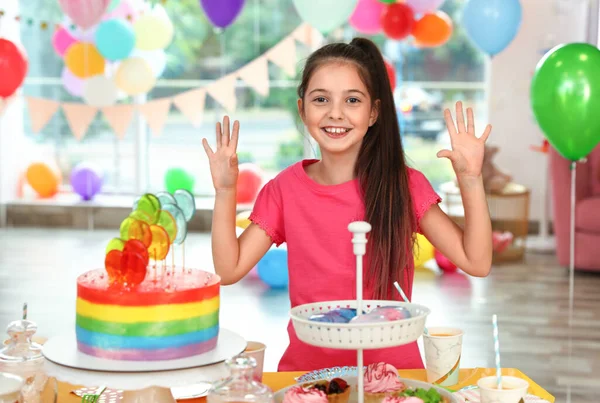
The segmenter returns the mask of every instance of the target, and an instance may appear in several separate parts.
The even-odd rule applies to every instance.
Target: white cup
[[[462,349],[462,341],[463,331],[457,328],[437,327],[432,328],[428,328],[428,333],[423,335],[423,340],[426,362],[427,382],[437,384],[444,386],[451,386],[457,384],[459,379],[460,360]]]
[[[480,389],[480,403],[517,403],[527,395],[529,384],[528,382],[520,378],[509,376],[502,376],[502,389],[498,389],[497,380],[497,376],[488,376],[490,377],[481,378],[477,384]]]
[[[18,376],[6,373],[0,373],[0,403],[22,403],[22,396],[21,392],[24,385],[24,380]]]
[[[262,382],[263,374],[264,358],[266,347],[266,345],[262,343],[254,341],[248,341],[247,346],[245,350],[242,355],[254,358],[256,362],[256,367],[253,373],[254,379],[258,382]]]

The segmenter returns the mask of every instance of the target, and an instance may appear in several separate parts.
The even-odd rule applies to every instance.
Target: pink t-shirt
[[[365,208],[360,193],[358,179],[332,186],[318,184],[307,175],[304,168],[317,160],[304,160],[289,167],[264,186],[257,198],[250,220],[266,231],[276,245],[286,242],[288,253],[289,293],[292,307],[303,304],[323,301],[356,299],[356,262],[351,241],[352,235],[348,230],[348,225],[354,221],[364,220]],[[321,348],[306,344],[298,339],[290,321],[288,328],[290,343],[279,364],[279,371],[309,371],[336,366],[356,366],[356,352]],[[387,362],[400,369],[424,368],[416,342],[405,346],[375,350],[364,350],[365,365],[376,362]],[[430,206],[441,201],[424,175],[409,167],[409,184],[417,223]],[[397,280],[407,295],[411,299],[414,269],[411,264],[404,272],[404,278]],[[373,291],[365,288],[363,294],[363,299],[373,299]],[[365,273],[368,260],[368,254],[365,259]]]

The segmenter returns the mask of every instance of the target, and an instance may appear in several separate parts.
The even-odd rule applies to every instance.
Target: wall
[[[529,187],[532,193],[530,216],[532,220],[540,220],[540,204],[543,199],[543,185],[547,172],[547,161],[544,155],[530,150],[530,145],[541,145],[544,136],[535,121],[530,107],[529,88],[531,77],[537,63],[544,54],[543,49],[562,43],[586,41],[588,35],[587,31],[596,29],[597,13],[588,13],[588,5],[595,7],[597,0],[569,0],[522,0],[523,14],[523,21],[520,31],[515,39],[507,49],[492,60],[489,99],[489,112],[490,122],[493,126],[493,132],[489,142],[501,148],[495,160],[498,166],[512,174],[515,181]],[[588,23],[588,14],[593,16],[591,23]],[[596,42],[597,32],[592,38]]]

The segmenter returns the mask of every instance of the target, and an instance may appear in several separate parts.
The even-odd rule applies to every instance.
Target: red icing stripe
[[[137,306],[148,306],[197,302],[210,299],[219,295],[220,287],[220,279],[217,275],[198,270],[174,272],[167,275],[163,273],[157,277],[149,272],[144,282],[132,289],[127,289],[115,284],[111,285],[104,270],[99,269],[81,275],[77,281],[77,296],[91,303],[110,305]]]

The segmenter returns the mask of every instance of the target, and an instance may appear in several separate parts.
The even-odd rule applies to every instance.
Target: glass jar
[[[22,392],[24,403],[41,403],[41,394],[45,387],[47,381],[47,377],[44,371],[44,357],[42,354],[42,346],[32,341],[33,336],[37,330],[37,326],[34,322],[27,320],[12,321],[8,326],[7,331],[10,338],[7,345],[0,349],[0,372],[13,374],[24,379],[24,386]]]
[[[230,377],[214,384],[208,392],[207,403],[251,403],[274,403],[272,390],[267,386],[253,379],[253,372],[257,365],[255,359],[251,357],[239,356],[227,359],[225,363],[230,372]]]

